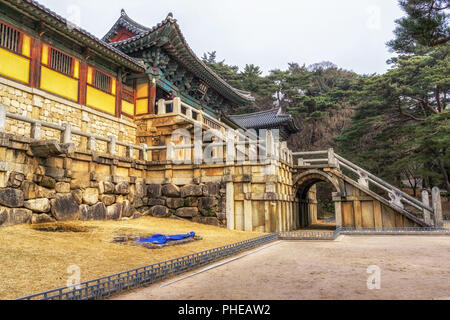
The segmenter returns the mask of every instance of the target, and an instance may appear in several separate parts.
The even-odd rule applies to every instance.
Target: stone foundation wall
[[[74,129],[106,137],[110,135],[116,136],[117,140],[133,144],[136,143],[136,126],[130,118],[124,116],[118,118],[85,106],[80,105],[63,98],[58,97],[40,90],[28,87],[0,77],[0,103],[6,106],[8,112],[60,125],[66,122],[70,123]],[[8,118],[6,122],[6,132],[24,136],[30,136],[31,124]],[[60,132],[49,128],[42,128],[41,139],[60,139]],[[86,138],[74,135],[72,139],[77,150],[86,150]],[[96,151],[105,152],[107,147],[105,142],[96,141]],[[118,154],[122,154],[121,146],[116,147]]]
[[[10,134],[0,133],[0,226],[5,226],[26,223],[40,223],[58,221],[87,220],[119,220],[139,218],[144,215],[159,217],[176,217],[213,225],[226,225],[224,184],[212,182],[189,184],[178,184],[168,183],[154,184],[149,176],[150,168],[165,165],[98,153],[78,152],[69,155],[55,156],[44,158],[34,157],[30,148],[31,139]]]

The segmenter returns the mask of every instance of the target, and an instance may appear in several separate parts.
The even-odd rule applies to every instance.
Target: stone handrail
[[[313,157],[310,159],[298,158],[298,166],[304,168],[320,166],[324,168],[327,167],[340,169],[342,167],[347,169],[358,175],[358,179],[357,183],[362,187],[370,190],[370,185],[372,184],[387,192],[390,199],[387,199],[391,205],[404,209],[403,202],[423,212],[424,220],[427,224],[431,224],[430,215],[433,213],[436,227],[442,227],[442,211],[440,199],[440,191],[438,187],[432,188],[432,205],[430,207],[428,191],[422,190],[422,202],[388,183],[339,155],[334,153],[333,148],[328,150],[301,152],[294,152],[293,155],[302,157],[304,156]],[[326,156],[326,158],[318,158],[318,157]]]

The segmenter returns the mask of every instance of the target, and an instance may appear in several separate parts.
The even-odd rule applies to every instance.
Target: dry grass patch
[[[174,258],[208,249],[225,245],[260,236],[261,233],[236,231],[173,219],[162,219],[150,217],[143,217],[139,219],[126,221],[104,221],[72,222],[68,224],[52,224],[60,226],[52,228],[49,223],[44,226],[45,231],[37,230],[35,225],[23,225],[0,228],[0,268],[2,278],[0,284],[0,299],[13,299],[26,295],[59,287],[65,286],[68,277],[67,268],[72,265],[78,265],[81,270],[81,281],[84,281]],[[187,233],[193,231],[204,239],[177,246],[170,246],[157,250],[151,250],[128,243],[112,243],[113,238],[120,234],[174,234]],[[69,229],[77,231],[84,230],[86,232],[74,232]]]

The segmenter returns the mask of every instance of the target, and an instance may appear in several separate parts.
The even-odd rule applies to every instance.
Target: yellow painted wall
[[[148,97],[149,93],[149,89],[148,84],[147,82],[143,83],[139,83],[137,84],[137,88],[136,97],[139,98]]]
[[[134,115],[134,105],[124,100],[122,100],[122,112],[126,113],[130,115]]]
[[[100,90],[94,88],[90,86],[87,86],[86,99],[86,105],[108,113],[115,115],[115,96],[106,93]]]
[[[148,113],[148,99],[138,99],[140,100],[136,100],[136,114],[143,114]]]
[[[78,101],[78,81],[62,74],[54,71],[43,66],[41,68],[41,78],[40,87],[45,90],[59,95],[65,97],[74,101]]]
[[[30,83],[29,82],[30,60],[3,49],[0,49],[0,74],[26,83]]]

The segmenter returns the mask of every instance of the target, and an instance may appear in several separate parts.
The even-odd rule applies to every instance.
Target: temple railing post
[[[166,113],[165,100],[163,99],[159,99],[157,103],[158,107],[158,113],[156,114],[161,115]]]
[[[69,123],[64,123],[63,128],[64,126],[62,141],[62,143],[66,144],[67,143],[71,143],[71,124]]]
[[[421,196],[422,194],[422,202],[426,207],[430,207],[429,196],[428,192],[427,190],[423,190]],[[431,224],[431,212],[428,210],[424,208],[423,207],[423,212],[424,222],[427,224]]]
[[[441,200],[440,191],[439,187],[433,187],[432,190],[432,205],[434,213],[434,217],[435,227],[440,228],[443,226],[442,207]]]
[[[31,129],[30,134],[32,139],[37,139],[38,141],[41,137],[41,124],[38,122],[36,122],[31,125]]]
[[[114,136],[109,136],[110,141],[108,143],[108,153],[111,155],[115,155],[116,145],[116,137]]]
[[[148,159],[147,149],[147,145],[145,144],[141,144],[142,150],[139,151],[139,156],[140,160],[147,161]]]

